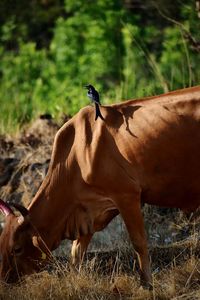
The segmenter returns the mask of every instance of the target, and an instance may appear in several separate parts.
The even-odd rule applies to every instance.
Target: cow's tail
[[[99,105],[96,101],[95,104],[95,122],[99,116],[102,120],[105,120],[101,113]]]

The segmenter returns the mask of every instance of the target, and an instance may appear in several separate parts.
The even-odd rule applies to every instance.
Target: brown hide
[[[110,106],[101,106],[101,112],[105,120],[94,121],[94,111],[92,107],[85,107],[59,130],[55,138],[50,166],[46,177],[29,208],[29,221],[25,220],[34,226],[47,247],[52,251],[59,245],[61,240],[67,238],[73,240],[72,254],[74,263],[81,260],[91,238],[95,231],[102,230],[119,212],[124,220],[135,249],[138,254],[143,283],[151,284],[151,276],[143,220],[140,209],[141,202],[168,207],[177,207],[189,212],[196,209],[200,206],[200,162],[199,158],[200,140],[200,86],[138,100],[133,100]],[[11,222],[5,226],[0,243],[3,258],[10,255],[12,246],[8,249],[7,239],[16,241],[16,225],[14,229]],[[25,237],[31,239],[35,233],[31,229]],[[23,254],[18,260],[23,264]],[[5,279],[5,271],[0,274]],[[18,227],[18,239],[20,231]],[[32,257],[31,251],[28,257]],[[13,268],[11,262],[9,268]]]

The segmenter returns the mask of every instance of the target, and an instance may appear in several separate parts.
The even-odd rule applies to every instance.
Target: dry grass
[[[151,299],[180,299],[189,300],[200,299],[200,262],[198,257],[194,254],[200,250],[199,243],[195,250],[193,246],[185,246],[190,254],[189,256],[184,256],[173,257],[170,263],[166,265],[159,264],[157,270],[153,275],[153,291],[146,290],[140,287],[137,271],[131,272],[128,268],[127,264],[129,253],[117,253],[111,255],[109,259],[113,259],[112,264],[108,258],[103,257],[100,259],[97,254],[90,261],[86,261],[80,272],[76,272],[70,267],[60,263],[56,262],[53,267],[53,271],[49,272],[46,271],[24,278],[22,282],[16,285],[0,285],[0,299],[4,300],[15,299],[27,299],[31,300],[50,299],[126,299],[142,300]],[[161,248],[152,250],[154,263],[155,265],[157,257],[160,262],[163,255]],[[174,253],[173,245],[168,251]]]

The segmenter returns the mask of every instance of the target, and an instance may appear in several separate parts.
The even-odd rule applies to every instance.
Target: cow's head
[[[28,210],[23,207],[24,206],[13,204],[13,205],[21,214],[20,216],[16,216],[13,211],[11,207],[6,203],[0,199],[0,211],[4,214],[5,218],[5,224],[2,232],[0,238],[0,279],[7,282],[16,282],[21,276],[32,273],[39,270],[44,263],[49,255],[47,247],[34,226],[31,222],[29,217]]]

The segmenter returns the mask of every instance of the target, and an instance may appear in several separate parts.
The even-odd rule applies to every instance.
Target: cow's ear
[[[9,205],[13,207],[18,211],[20,212],[21,216],[18,217],[18,222],[20,225],[24,223],[24,220],[28,218],[29,211],[23,206],[17,203],[15,203],[9,202]]]

